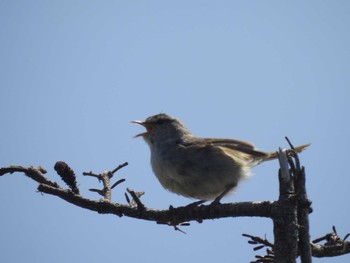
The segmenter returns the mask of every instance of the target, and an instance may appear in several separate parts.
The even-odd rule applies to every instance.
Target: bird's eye
[[[157,120],[155,124],[160,125],[161,125],[166,121],[162,119],[158,120]]]

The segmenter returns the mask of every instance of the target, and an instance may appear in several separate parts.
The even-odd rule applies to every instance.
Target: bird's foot
[[[192,208],[197,207],[202,204],[206,202],[205,200],[198,200],[200,201],[196,201],[185,206],[187,208]]]
[[[220,204],[221,199],[232,190],[235,186],[230,185],[230,186],[227,187],[220,195],[216,197],[212,203],[209,205],[216,205]]]

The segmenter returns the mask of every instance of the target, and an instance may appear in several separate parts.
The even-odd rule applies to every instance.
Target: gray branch
[[[243,235],[252,239],[248,243],[258,245],[255,251],[267,246],[267,256],[257,256],[256,262],[295,262],[299,255],[302,263],[311,263],[311,255],[315,257],[331,257],[350,253],[350,242],[345,241],[349,234],[343,239],[339,238],[334,227],[331,233],[310,243],[308,215],[311,211],[311,203],[307,197],[305,183],[305,168],[300,166],[298,155],[293,151],[278,151],[280,166],[279,174],[280,194],[278,201],[243,202],[223,204],[216,202],[206,205],[201,201],[175,208],[171,206],[165,210],[150,209],[139,198],[145,193],[132,191],[129,187],[125,193],[127,204],[112,202],[112,191],[126,179],[120,179],[112,184],[110,180],[118,170],[127,165],[127,163],[122,164],[111,171],[98,174],[87,172],[83,175],[91,176],[102,182],[102,189],[89,189],[103,196],[102,200],[94,200],[86,198],[80,195],[74,171],[64,162],[57,162],[54,168],[68,186],[67,190],[57,183],[50,180],[45,176],[46,170],[41,167],[32,167],[12,166],[0,168],[0,176],[19,172],[39,183],[38,192],[54,195],[74,205],[103,214],[111,214],[119,217],[124,216],[151,221],[161,224],[169,225],[180,231],[179,226],[188,226],[190,221],[203,222],[203,220],[233,217],[260,217],[271,218],[273,222],[275,242],[271,243],[264,239],[247,234]],[[325,244],[318,244],[321,240],[326,240]]]

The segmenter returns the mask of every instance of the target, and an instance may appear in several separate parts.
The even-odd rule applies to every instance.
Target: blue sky
[[[159,209],[188,204],[190,200],[165,191],[153,175],[149,163],[149,151],[142,139],[131,139],[143,129],[129,122],[161,112],[180,118],[197,136],[234,138],[253,142],[258,148],[273,151],[287,146],[283,136],[288,136],[295,145],[312,142],[312,146],[300,156],[307,173],[307,189],[315,211],[310,215],[312,239],[324,235],[335,225],[342,236],[350,231],[348,192],[350,181],[347,168],[350,130],[349,123],[350,74],[349,1],[60,1],[19,1],[1,0],[0,5],[0,115],[1,125],[0,148],[0,166],[17,165],[41,165],[47,169],[52,180],[59,180],[53,169],[55,161],[66,161],[76,171],[82,194],[95,199],[100,198],[86,189],[97,187],[97,182],[80,174],[85,171],[101,172],[112,169],[126,160],[130,165],[119,172],[119,176],[128,179],[113,192],[113,202],[125,202],[123,195],[126,187],[147,192],[142,199],[146,206]],[[207,221],[202,224],[193,223],[185,229],[187,236],[155,223],[98,214],[75,207],[55,197],[37,193],[35,183],[18,173],[0,178],[1,262],[99,262],[103,261],[138,262],[249,262],[256,255],[241,234],[248,233],[273,239],[271,220],[255,218],[242,218]],[[274,200],[278,197],[277,161],[259,165],[253,170],[254,176],[241,184],[235,195],[227,198],[224,202]],[[347,255],[339,258],[329,258],[326,262],[343,262],[349,259]]]

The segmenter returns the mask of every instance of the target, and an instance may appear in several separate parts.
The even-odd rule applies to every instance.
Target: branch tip
[[[293,145],[287,136],[285,138],[291,149],[294,150],[295,149]]]
[[[128,165],[128,162],[124,162],[125,163],[118,165],[115,169],[114,168],[111,172],[112,175],[122,168]]]
[[[111,188],[112,189],[118,185],[124,182],[125,181],[127,180],[125,179],[121,179],[119,180],[112,185]]]

